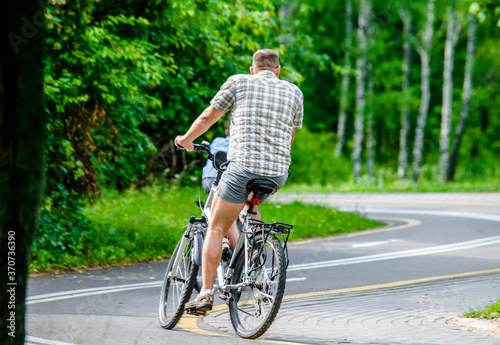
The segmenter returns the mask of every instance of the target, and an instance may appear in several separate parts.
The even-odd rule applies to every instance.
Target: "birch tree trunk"
[[[361,175],[361,157],[364,132],[364,120],[366,104],[365,93],[366,56],[367,50],[366,36],[368,17],[370,10],[370,4],[369,0],[360,0],[359,5],[358,28],[358,42],[359,54],[356,61],[356,69],[357,73],[356,82],[356,96],[355,119],[354,147],[352,156],[354,176],[357,181]]]
[[[409,101],[410,74],[411,64],[411,47],[410,40],[412,28],[411,22],[410,1],[408,1],[405,9],[401,10],[400,14],[403,22],[403,35],[404,39],[403,44],[403,62],[402,66],[403,80],[402,90],[403,96],[403,102],[401,112],[400,145],[398,171],[398,175],[399,179],[404,179],[407,177],[408,157],[408,143],[409,121],[410,110]]]
[[[417,181],[419,177],[423,151],[425,132],[425,127],[429,109],[430,99],[430,57],[432,49],[433,28],[435,16],[435,0],[429,0],[426,13],[427,20],[425,32],[423,38],[422,46],[416,45],[417,50],[421,58],[421,98],[414,143],[413,158],[413,180]]]
[[[462,98],[462,109],[460,119],[456,129],[455,140],[452,149],[452,153],[450,157],[450,163],[447,180],[453,182],[455,173],[461,141],[469,111],[469,105],[471,96],[474,56],[476,32],[476,23],[474,14],[469,14],[469,24],[468,35],[467,50],[464,80]]]
[[[0,335],[0,345],[24,344],[25,334],[25,306],[28,266],[31,245],[39,214],[43,187],[46,120],[43,101],[44,97],[43,60],[45,39],[44,7],[46,3],[42,1],[30,0],[28,1],[8,1],[4,3],[0,16],[0,94],[0,229],[1,233],[0,248],[0,316],[2,328]]]
[[[452,109],[452,103],[453,81],[452,77],[454,64],[454,50],[457,40],[460,27],[459,22],[455,27],[455,11],[452,5],[450,6],[448,14],[447,35],[445,46],[445,48],[443,82],[443,95],[441,123],[440,154],[439,166],[440,170],[440,180],[445,182],[449,164],[449,151]]]
[[[345,39],[344,62],[344,68],[341,87],[341,94],[338,125],[337,130],[337,137],[338,139],[334,154],[335,158],[341,155],[345,140],[345,132],[347,113],[347,107],[350,81],[349,72],[351,68],[350,56],[352,44],[352,0],[346,0],[346,24],[345,22],[346,30]]]
[[[369,177],[374,177],[374,148],[373,113],[373,104],[374,90],[372,68],[372,63],[370,62],[367,66],[367,77],[368,81],[367,92],[367,151],[367,173]]]

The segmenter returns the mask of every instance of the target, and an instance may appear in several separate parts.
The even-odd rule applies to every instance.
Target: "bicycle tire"
[[[255,339],[264,334],[271,325],[275,318],[279,310],[284,293],[286,281],[286,265],[284,251],[280,242],[274,235],[267,235],[266,244],[267,259],[264,266],[257,270],[253,275],[255,282],[250,286],[233,290],[232,297],[229,304],[230,317],[235,331],[240,337],[250,339]],[[236,284],[241,283],[244,274],[245,260],[245,254],[249,256],[249,260],[251,260],[251,253],[245,253],[241,250],[236,259],[235,269],[232,281],[232,284]],[[257,235],[254,242],[259,246],[263,241],[261,235]],[[260,255],[260,261],[264,257]]]
[[[159,304],[159,321],[161,326],[166,329],[172,329],[177,324],[184,312],[185,305],[189,300],[196,282],[196,278],[199,268],[194,262],[191,251],[193,251],[192,240],[185,246],[181,262],[177,271],[176,277],[169,277],[173,264],[181,245],[182,239],[177,245],[167,267],[162,286]]]

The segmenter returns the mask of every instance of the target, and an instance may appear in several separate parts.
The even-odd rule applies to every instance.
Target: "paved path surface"
[[[30,278],[28,289],[28,345],[101,344],[105,345],[222,344],[246,344],[258,342],[269,344],[343,344],[366,345],[380,344],[437,345],[500,345],[500,339],[476,334],[451,327],[446,322],[471,308],[479,307],[497,300],[500,294],[500,193],[390,193],[380,194],[276,195],[274,201],[299,199],[305,202],[319,203],[342,210],[354,210],[373,218],[384,218],[392,224],[393,228],[362,232],[332,239],[307,240],[290,246],[291,260],[285,299],[274,323],[265,335],[255,342],[236,337],[223,304],[219,306],[205,318],[183,317],[178,327],[169,332],[159,327],[156,315],[159,290],[166,263],[137,265],[65,275]]]
[[[478,308],[497,300],[500,295],[500,273],[487,273],[467,277],[446,279],[385,288],[373,289],[369,286],[366,290],[353,292],[334,292],[326,295],[297,298],[284,301],[277,319],[273,325],[262,338],[267,340],[290,341],[307,344],[401,344],[416,345],[439,344],[462,345],[468,344],[500,345],[500,339],[461,330],[448,325],[447,321],[465,312],[470,308]],[[274,202],[295,200],[324,205],[342,210],[359,212],[375,218],[379,214],[423,214],[459,218],[463,217],[477,219],[484,218],[498,222],[497,233],[500,234],[500,193],[352,193],[346,194],[335,193],[331,194],[282,194],[274,198]],[[204,330],[231,335],[233,331],[227,310],[224,309],[197,321],[197,325]],[[500,268],[500,260],[495,264]]]
[[[322,296],[291,299],[284,301],[279,316],[264,338],[270,340],[292,341],[307,344],[403,344],[411,345],[440,344],[458,345],[487,344],[500,344],[500,339],[480,335],[455,328],[448,325],[447,320],[452,319],[470,307],[481,306],[497,298],[500,290],[500,273],[454,279],[412,284],[405,286],[344,293],[334,293]],[[213,313],[197,322],[202,329],[232,335],[232,330],[227,309]]]
[[[288,202],[295,200],[310,203],[327,205],[340,210],[351,211],[355,211],[363,213],[373,209],[384,210],[385,212],[394,211],[404,208],[410,208],[414,210],[448,210],[458,212],[471,212],[500,215],[500,193],[493,192],[491,193],[330,193],[326,194],[314,193],[297,194],[289,193],[278,194],[270,200]]]

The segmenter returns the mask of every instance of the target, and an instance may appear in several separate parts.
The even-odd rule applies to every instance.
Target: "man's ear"
[[[253,75],[254,75],[253,65],[252,67],[251,65],[250,70],[250,74]]]
[[[281,67],[282,66],[278,66],[276,69],[275,74],[278,78],[280,73]]]

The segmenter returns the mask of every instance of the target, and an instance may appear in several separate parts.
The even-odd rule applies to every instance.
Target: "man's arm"
[[[295,139],[295,134],[297,130],[293,130],[292,133],[291,145],[290,143],[291,147],[292,146]]]
[[[193,141],[197,138],[203,134],[215,123],[225,114],[211,105],[205,109],[201,115],[195,120],[186,134],[182,136],[177,136],[175,140],[177,145],[179,145],[188,151],[194,151]]]
[[[297,130],[302,128],[303,116],[304,111],[303,106],[303,94],[297,86],[296,88],[297,92],[296,96],[295,105],[293,113],[293,130],[292,135],[291,146],[292,146],[295,139],[295,135]]]

